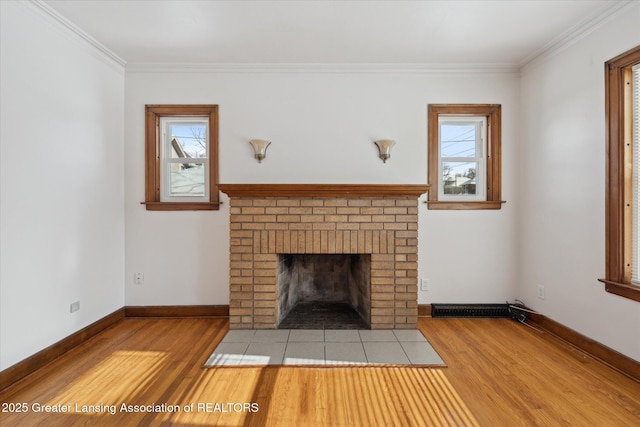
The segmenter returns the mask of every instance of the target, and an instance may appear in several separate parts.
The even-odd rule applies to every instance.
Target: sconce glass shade
[[[252,146],[254,151],[254,157],[258,160],[259,164],[266,156],[267,147],[272,143],[269,141],[258,139],[254,139],[249,141]]]
[[[384,164],[391,156],[390,151],[391,153],[391,148],[397,143],[393,140],[378,140],[380,141],[375,141],[376,146],[377,145],[379,152],[379,157],[383,160]]]

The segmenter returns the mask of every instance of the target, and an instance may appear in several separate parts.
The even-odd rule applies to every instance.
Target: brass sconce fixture
[[[382,159],[384,164],[391,156],[391,148],[397,143],[393,140],[381,140],[377,141],[374,142],[377,146],[379,151],[379,155],[380,159]]]
[[[258,160],[259,164],[266,156],[266,151],[271,142],[269,141],[258,139],[254,139],[249,141],[252,146],[254,151],[254,157]]]

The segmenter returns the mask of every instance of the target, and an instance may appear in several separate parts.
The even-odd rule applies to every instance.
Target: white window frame
[[[175,117],[168,116],[164,117],[160,117],[159,123],[160,127],[160,201],[170,203],[193,202],[208,202],[210,192],[209,171],[210,163],[209,158],[211,154],[209,136],[209,127],[210,125],[208,117]],[[173,124],[186,125],[192,124],[197,125],[205,125],[206,129],[204,133],[205,143],[206,157],[190,158],[187,160],[172,157],[172,142],[173,136],[170,130]],[[204,192],[202,196],[177,195],[171,195],[170,181],[171,167],[174,164],[188,164],[202,164],[204,169]]]
[[[438,200],[443,201],[455,201],[459,202],[468,201],[486,201],[486,176],[487,172],[486,163],[487,137],[487,117],[477,115],[439,115],[438,120],[438,168],[439,172],[438,177]],[[442,142],[442,125],[474,125],[476,129],[475,157],[444,157],[441,152]],[[476,175],[476,194],[470,195],[471,194],[453,195],[444,193],[444,186],[445,184],[443,175],[444,163],[448,162],[454,162],[473,163],[477,164]]]

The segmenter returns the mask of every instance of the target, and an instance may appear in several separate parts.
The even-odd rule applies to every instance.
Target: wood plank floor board
[[[600,425],[604,426],[637,425],[640,418],[639,395],[640,384],[624,376],[549,335],[523,326],[514,330],[513,325],[493,319],[478,319],[472,322],[466,322],[462,319],[452,319],[449,325],[445,325],[438,319],[427,319],[421,323],[421,328],[434,347],[443,354],[447,354],[447,350],[441,350],[441,345],[446,346],[452,336],[456,336],[455,344],[460,345],[460,339],[468,344],[470,348],[483,349],[483,353],[492,355],[492,362],[478,352],[472,356],[459,354],[452,359],[445,359],[449,366],[448,377],[482,425],[504,425],[508,418],[519,421],[523,425]],[[484,410],[487,401],[491,401],[498,412]],[[497,369],[488,369],[490,364]],[[478,389],[483,395],[478,397]]]
[[[419,327],[447,364],[447,368],[386,367],[320,368],[286,366],[202,368],[204,363],[228,329],[228,320],[209,318],[159,319],[137,318],[122,320],[23,380],[0,392],[0,402],[57,405],[117,405],[116,412],[78,413],[0,413],[1,425],[92,426],[151,425],[205,426],[510,426],[635,426],[640,419],[640,383],[628,378],[551,335],[505,319],[419,319]],[[127,413],[120,410],[122,405],[177,404],[180,411],[157,413]],[[258,412],[234,411],[227,403],[258,404]],[[191,413],[183,409],[194,404]]]

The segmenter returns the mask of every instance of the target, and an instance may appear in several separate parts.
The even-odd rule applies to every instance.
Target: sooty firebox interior
[[[370,329],[370,274],[371,256],[366,254],[280,254],[278,258],[278,273],[277,296],[278,312],[277,327],[291,329]]]

